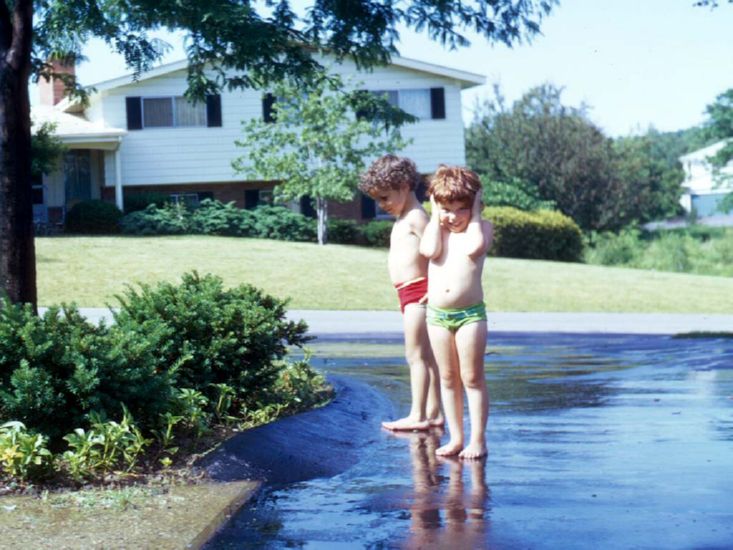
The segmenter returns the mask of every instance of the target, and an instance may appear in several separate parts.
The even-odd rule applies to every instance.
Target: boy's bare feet
[[[483,457],[487,455],[487,449],[485,444],[479,443],[472,443],[467,446],[459,453],[459,457],[465,459],[477,459]]]
[[[428,420],[416,420],[408,416],[399,420],[382,422],[382,427],[391,431],[413,431],[417,430],[420,431],[427,430],[432,426]]]
[[[441,456],[450,456],[458,454],[461,450],[462,446],[462,442],[457,442],[449,441],[447,444],[442,446],[436,450],[436,455]]]
[[[431,418],[428,420],[430,427],[443,427],[445,423],[444,417],[440,414],[435,417]]]

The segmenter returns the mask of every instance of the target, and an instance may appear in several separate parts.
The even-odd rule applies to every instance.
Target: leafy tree
[[[67,149],[61,140],[55,136],[55,125],[47,122],[41,125],[31,137],[31,146],[32,150],[31,157],[31,172],[34,178],[40,177],[41,175],[50,173],[54,168],[59,159]]]
[[[35,254],[32,227],[30,107],[28,92],[29,79],[54,75],[53,66],[47,62],[51,57],[73,62],[79,57],[83,44],[94,36],[104,39],[139,74],[161,58],[165,45],[150,38],[148,32],[162,27],[186,32],[189,63],[187,96],[195,99],[227,87],[254,87],[287,76],[305,80],[318,65],[312,53],[326,50],[336,58],[353,57],[361,68],[389,61],[390,55],[397,53],[398,26],[424,31],[435,40],[451,48],[468,45],[463,29],[473,30],[490,42],[502,42],[509,45],[532,37],[557,0],[480,0],[470,3],[417,0],[401,3],[366,0],[347,2],[313,0],[302,19],[295,15],[288,0],[258,3],[243,0],[207,0],[183,2],[176,0],[121,0],[111,3],[98,0],[7,0],[0,2],[0,200],[0,283],[13,302],[36,303]],[[73,78],[63,77],[69,88],[77,89]]]
[[[684,179],[684,172],[678,158],[686,151],[686,144],[651,128],[645,135],[618,138],[614,140],[615,166],[615,177],[619,178],[630,191],[634,191],[635,217],[638,222],[646,222],[671,217],[680,212],[679,200],[682,193],[682,183]]]
[[[721,170],[733,161],[733,87],[720,94],[716,97],[715,101],[706,107],[707,118],[704,127],[707,136],[713,141],[725,141],[724,146],[708,159],[713,168],[713,175],[719,185],[727,183],[733,176],[725,173]],[[733,193],[728,193],[717,207],[720,212],[727,212],[733,209]]]
[[[553,203],[586,230],[615,230],[635,222],[640,223],[676,214],[684,175],[678,157],[702,141],[700,129],[664,134],[651,129],[644,135],[610,140],[589,120],[585,106],[572,107],[562,104],[562,89],[549,83],[530,90],[509,107],[497,87],[493,98],[478,106],[477,115],[467,131],[467,157],[470,165],[489,180]]]
[[[233,162],[235,170],[256,178],[283,182],[274,188],[278,196],[286,200],[308,198],[315,200],[318,224],[318,243],[325,244],[327,240],[328,200],[347,201],[353,197],[359,174],[364,168],[366,159],[382,153],[395,152],[406,145],[399,132],[400,125],[415,118],[391,106],[386,99],[364,91],[347,92],[342,78],[324,75],[305,88],[288,81],[279,82],[273,88],[273,96],[277,98],[273,105],[273,120],[250,119],[243,124],[243,137],[237,144],[248,152]]]
[[[572,218],[584,229],[611,229],[623,226],[633,217],[628,210],[630,197],[619,180],[613,177],[613,145],[588,118],[584,107],[576,108],[563,105],[561,99],[562,89],[549,83],[531,89],[509,107],[505,102],[500,90],[496,87],[494,99],[487,99],[478,107],[476,116],[467,131],[466,146],[468,163],[475,170],[491,180],[508,183],[518,179],[534,187],[541,199],[554,202],[559,210]]]

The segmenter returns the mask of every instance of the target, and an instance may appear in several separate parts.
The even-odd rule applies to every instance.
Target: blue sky
[[[651,125],[662,131],[683,129],[704,121],[704,108],[720,93],[733,86],[733,6],[725,2],[716,10],[693,7],[693,0],[562,0],[542,26],[542,34],[531,43],[508,48],[504,46],[490,46],[481,38],[471,37],[473,44],[470,48],[448,51],[423,36],[403,31],[400,52],[403,56],[486,75],[489,84],[464,92],[464,120],[469,123],[474,102],[490,94],[491,83],[498,82],[508,100],[516,99],[531,87],[548,81],[564,88],[564,103],[571,105],[587,104],[590,108],[590,118],[611,136],[643,131]],[[109,53],[103,42],[93,41],[85,51],[90,61],[80,65],[77,72],[83,84],[87,84],[115,77],[126,72],[122,59]],[[183,50],[174,35],[170,40],[175,47],[165,60],[172,61],[183,58]]]

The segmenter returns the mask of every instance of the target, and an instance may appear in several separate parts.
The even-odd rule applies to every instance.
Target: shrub
[[[149,205],[143,210],[131,213],[123,217],[120,222],[122,233],[136,235],[171,235],[186,234],[191,232],[191,214],[183,205],[177,204],[159,208],[153,205]]]
[[[393,222],[386,220],[373,220],[362,226],[362,233],[365,241],[368,246],[379,247],[389,247],[390,243],[390,237],[393,225]]]
[[[578,226],[568,217],[558,212],[545,211],[527,212],[508,207],[489,207],[484,209],[483,216],[494,224],[494,242],[490,253],[496,256],[564,261],[580,261],[583,249],[582,234]]]
[[[644,252],[634,263],[634,266],[646,269],[661,271],[684,272],[688,272],[692,270],[692,255],[695,248],[695,242],[690,236],[673,234],[667,233],[662,235],[649,243]]]
[[[238,236],[248,237],[255,236],[255,215],[249,210],[244,210],[237,207],[234,202],[224,204],[218,201],[205,198],[191,216],[191,231],[195,233],[211,235]]]
[[[170,197],[168,194],[160,192],[144,191],[146,192],[129,193],[124,196],[124,212],[127,214],[138,211],[145,210],[148,206],[152,205],[158,208],[162,208],[170,203]]]
[[[87,426],[88,414],[93,410],[109,416],[121,414],[123,403],[139,418],[155,418],[165,407],[170,395],[170,381],[167,372],[157,372],[156,354],[166,333],[165,326],[148,323],[144,330],[137,331],[88,323],[73,306],[64,308],[52,307],[41,317],[35,315],[30,307],[17,306],[5,298],[0,305],[0,416],[23,422],[30,429],[48,435],[55,444],[70,428]]]
[[[605,265],[627,265],[635,263],[637,259],[643,255],[644,244],[640,239],[640,230],[633,228],[627,228],[617,234],[612,232],[596,233],[591,233],[587,240],[584,257],[586,263]]]
[[[251,403],[276,379],[280,367],[276,362],[284,357],[289,345],[301,345],[307,340],[305,323],[285,320],[285,301],[276,299],[249,285],[243,285],[230,289],[225,289],[221,278],[211,275],[200,276],[195,272],[183,276],[181,284],[160,283],[155,287],[142,285],[139,291],[129,287],[120,298],[120,310],[114,314],[117,326],[132,333],[145,332],[148,325],[160,323],[168,328],[168,337],[158,350],[161,368],[170,368],[177,387],[188,388],[212,395],[212,384],[226,384],[239,391],[239,397]]]
[[[65,231],[69,233],[96,234],[111,234],[119,232],[119,223],[123,215],[121,211],[113,204],[99,200],[89,200],[80,202],[74,205],[69,211],[66,216],[65,223]]]
[[[122,466],[128,471],[132,470],[142,453],[152,440],[146,439],[133,421],[128,411],[124,409],[121,422],[105,420],[101,415],[94,412],[90,414],[91,427],[87,430],[76,428],[73,433],[67,434],[64,438],[68,445],[68,449],[62,456],[64,462],[73,478],[79,480],[94,474],[107,473],[117,469]]]
[[[10,421],[0,426],[0,466],[5,474],[24,480],[33,479],[45,475],[53,468],[53,455],[47,448],[47,438],[40,434],[36,434],[28,431],[23,423],[16,421]]]
[[[341,219],[336,218],[334,219],[329,219],[327,233],[329,242],[336,244],[358,244],[361,236],[359,225],[355,220]]]
[[[316,237],[316,224],[314,220],[282,206],[274,206],[264,205],[249,211],[253,217],[253,235],[257,237],[289,241],[314,241]]]

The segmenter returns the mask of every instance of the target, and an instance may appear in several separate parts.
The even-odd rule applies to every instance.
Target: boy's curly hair
[[[387,189],[399,189],[407,185],[412,192],[416,189],[420,181],[420,176],[413,161],[407,158],[398,156],[391,154],[387,154],[374,161],[368,169],[360,176],[359,189],[364,193],[371,196],[377,191]]]
[[[480,179],[476,173],[464,167],[440,165],[432,177],[428,192],[428,196],[433,196],[436,202],[443,204],[454,202],[458,202],[462,203],[466,206],[472,206],[476,194],[481,192],[482,186]]]

